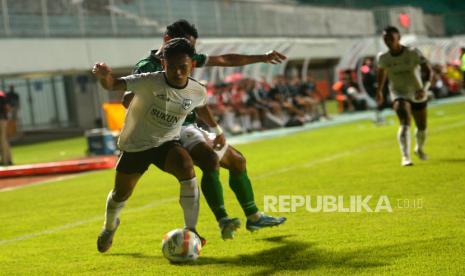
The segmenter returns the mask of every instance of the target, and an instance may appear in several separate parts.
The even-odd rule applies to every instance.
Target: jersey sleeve
[[[198,106],[201,107],[207,105],[208,98],[207,93],[207,91],[205,87],[203,86],[201,87],[202,91],[202,94],[201,92],[202,98]]]
[[[135,93],[139,93],[145,89],[145,87],[149,86],[151,83],[150,73],[143,73],[141,74],[135,74],[127,76],[120,78],[122,79],[126,82],[127,90],[132,92]]]
[[[423,64],[427,63],[427,60],[426,59],[419,49],[415,48],[414,47],[413,51],[415,55],[415,60],[416,60],[418,64]]]
[[[194,61],[196,61],[196,67],[202,67],[206,66],[206,65],[208,61],[208,55],[204,54],[195,54],[193,58]]]

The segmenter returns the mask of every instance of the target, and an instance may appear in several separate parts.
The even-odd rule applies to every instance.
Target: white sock
[[[241,115],[240,118],[241,123],[241,127],[246,130],[250,130],[251,128],[250,116],[248,115]]]
[[[116,228],[116,221],[121,211],[125,204],[125,201],[121,202],[117,202],[113,200],[112,195],[113,190],[109,192],[107,199],[106,206],[106,210],[104,227],[109,230],[112,230]]]
[[[258,120],[254,120],[252,123],[252,128],[255,130],[257,130],[261,128],[261,122]]]
[[[226,129],[231,130],[233,129],[234,125],[234,120],[235,116],[233,112],[227,111],[224,114],[224,125]]]
[[[415,149],[418,150],[422,151],[424,143],[425,143],[426,135],[426,130],[427,129],[423,130],[416,129],[415,133],[416,141],[416,145]]]
[[[384,118],[383,117],[381,111],[377,110],[375,111],[376,117],[376,122],[382,122]]]
[[[407,125],[401,125],[398,130],[397,137],[399,143],[402,156],[405,157],[410,158],[410,133],[409,126]]]
[[[199,192],[195,176],[194,178],[187,180],[180,181],[181,186],[180,193],[180,197],[179,202],[182,208],[184,213],[184,217],[185,227],[191,229],[195,229],[198,220],[199,208]]]

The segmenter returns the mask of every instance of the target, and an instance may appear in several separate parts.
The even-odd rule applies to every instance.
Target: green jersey
[[[162,71],[163,69],[161,62],[161,57],[157,55],[157,50],[152,50],[149,56],[143,59],[136,63],[133,70],[134,74],[146,73],[151,72]],[[206,64],[208,59],[207,55],[203,54],[195,54],[192,60],[196,61],[196,67],[202,67]],[[192,124],[196,122],[196,115],[194,111],[187,115],[183,125],[187,125]]]

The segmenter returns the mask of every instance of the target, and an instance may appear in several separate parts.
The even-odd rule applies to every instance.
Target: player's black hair
[[[176,38],[183,37],[187,38],[191,36],[196,39],[198,38],[198,32],[195,26],[184,19],[180,19],[166,27],[165,35],[167,35],[172,38]]]
[[[192,58],[193,57],[195,53],[195,49],[193,45],[185,38],[174,38],[169,41],[166,44],[163,48],[163,57],[165,58],[169,58],[175,56],[179,54],[185,54]]]
[[[399,29],[395,27],[390,25],[390,26],[385,27],[383,30],[383,35],[396,33],[400,34],[399,30],[397,30]]]

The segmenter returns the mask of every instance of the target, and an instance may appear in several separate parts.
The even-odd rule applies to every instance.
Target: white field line
[[[0,240],[0,246],[3,245],[16,242],[33,238],[41,236],[55,233],[72,228],[83,225],[100,221],[104,218],[103,214],[102,216],[97,216],[89,219],[78,221],[71,223],[52,228],[42,231],[21,236],[16,237],[11,239],[4,240]],[[125,214],[128,213],[134,213],[138,212],[155,207],[162,204],[172,202],[177,200],[177,197],[173,197],[171,198],[167,198],[154,201],[146,205],[125,210]]]
[[[34,233],[28,234],[5,240],[0,240],[0,246],[3,245],[17,242],[41,236],[55,233],[72,228],[87,224],[103,220],[104,215],[98,216],[88,219],[74,222],[42,231]],[[349,151],[342,153],[337,154],[317,160],[298,166],[289,167],[269,173],[262,174],[252,178],[257,179],[266,178],[278,174],[286,173],[286,172],[304,167],[305,168],[311,167],[323,163],[328,162],[348,156],[365,150],[370,147],[366,147],[359,150],[355,150]],[[125,209],[125,213],[133,213],[145,210],[167,202],[175,201],[178,198],[167,198],[165,199],[157,200],[143,206],[126,210]]]
[[[340,153],[336,154],[323,158],[315,160],[313,160],[310,162],[294,166],[290,166],[275,170],[271,171],[267,173],[261,174],[257,176],[251,177],[255,180],[256,179],[261,179],[280,174],[286,173],[290,171],[303,168],[307,168],[320,164],[333,161],[338,159],[352,155],[356,153],[362,152],[368,149],[368,147],[364,148],[361,148],[357,150],[353,150]]]
[[[358,149],[347,151],[316,160],[300,165],[283,168],[279,170],[275,170],[272,172],[266,173],[253,177],[253,179],[261,179],[280,174],[286,173],[290,171],[303,168],[308,168],[320,164],[329,162],[371,149],[371,148],[378,147],[390,142],[393,139],[390,139],[372,146],[363,147]],[[55,233],[72,228],[82,225],[96,222],[102,220],[103,216],[99,216],[84,220],[78,221],[53,228],[39,232],[29,234],[5,240],[0,240],[0,246],[3,245],[33,238],[41,236]],[[154,201],[146,205],[126,210],[125,213],[133,213],[145,210],[156,206],[165,203],[177,200],[177,197],[167,198]],[[438,127],[437,127],[430,132],[434,133],[459,127],[465,125],[465,121],[464,121]]]
[[[88,172],[82,173],[66,176],[61,177],[63,178],[59,178],[37,182],[33,184],[5,188],[0,190],[0,192],[4,192],[36,186],[42,185],[73,178],[81,175],[99,172],[100,171],[92,171]],[[256,141],[269,139],[271,136],[276,137],[283,136],[283,134],[276,133],[272,134],[274,130],[270,130],[268,134],[264,134],[264,137],[261,139],[257,138],[252,135],[249,140],[247,139],[242,139],[245,137],[237,137],[240,138],[237,142],[232,144],[239,144],[243,143]],[[432,105],[430,109],[434,109],[451,103],[459,103],[465,101],[465,97],[461,97],[459,98],[454,98],[446,99],[436,102]],[[312,129],[318,129],[324,126],[316,126],[312,125],[309,127],[304,127],[300,129],[280,129],[282,132],[287,130],[286,134],[292,134]],[[353,122],[364,119],[371,118],[366,116],[368,114],[372,114],[371,110],[358,115],[362,116],[358,119],[345,120],[329,125],[336,125]],[[453,128],[460,125],[463,125],[463,122],[458,122],[458,123],[440,127],[434,129],[436,130],[441,129],[446,129]],[[392,111],[386,111],[383,115],[392,115],[395,113]],[[315,160],[316,164],[323,163],[328,161]],[[289,170],[283,169],[277,171],[287,172]],[[273,175],[279,173],[275,171],[270,174]],[[227,140],[231,143],[231,140],[234,141],[234,138]],[[344,155],[350,152],[340,153]],[[259,178],[263,178],[263,176],[258,176]],[[330,159],[333,157],[327,157]]]
[[[290,171],[299,169],[312,167],[316,165],[329,162],[345,157],[356,154],[375,148],[384,146],[390,143],[396,139],[391,137],[390,138],[371,146],[368,146],[343,152],[319,159],[310,161],[310,162],[293,166],[290,166],[275,170],[253,177],[253,179],[260,179],[265,178],[276,175],[286,173]],[[465,121],[462,121],[454,123],[448,125],[444,125],[436,127],[428,132],[432,133],[436,133],[455,128],[465,125]]]
[[[0,192],[4,192],[16,190],[35,186],[38,186],[51,183],[57,182],[70,179],[88,174],[95,173],[93,172],[98,172],[98,170],[96,171],[82,172],[69,175],[66,175],[54,178],[36,182],[37,183],[23,185],[11,187],[0,189]]]

